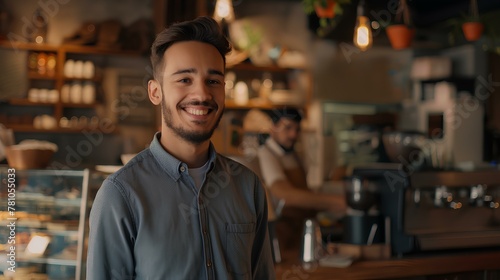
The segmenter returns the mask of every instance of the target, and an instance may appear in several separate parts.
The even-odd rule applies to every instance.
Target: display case
[[[7,279],[77,279],[85,279],[86,247],[86,241],[88,233],[88,215],[90,207],[89,198],[89,186],[94,181],[100,185],[102,178],[93,174],[90,170],[19,170],[0,166],[0,220],[2,224],[0,228],[0,270]]]

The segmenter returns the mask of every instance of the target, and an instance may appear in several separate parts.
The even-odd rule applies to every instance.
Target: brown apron
[[[309,218],[313,218],[317,215],[317,210],[311,210],[302,208],[287,206],[286,202],[276,222],[276,233],[281,249],[299,249],[302,236],[304,221]],[[307,186],[306,174],[305,171],[296,155],[295,156],[299,167],[292,169],[287,169],[283,168],[288,181],[296,188],[300,189],[309,190]],[[279,156],[266,146],[275,156],[279,157]]]

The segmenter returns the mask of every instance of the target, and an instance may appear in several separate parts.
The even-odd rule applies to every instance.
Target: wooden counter
[[[406,278],[421,276],[452,274],[477,271],[492,270],[500,270],[500,250],[498,251],[470,252],[447,254],[413,257],[405,257],[400,259],[396,259],[372,261],[359,261],[346,268],[338,268],[314,266],[309,270],[304,269],[300,263],[297,252],[283,252],[283,262],[276,265],[277,280],[294,280],[305,279],[309,280],[330,279],[340,279],[344,280],[357,279],[383,279]],[[484,278],[487,279],[498,279],[496,278]],[[468,279],[478,279],[476,278],[465,278]],[[495,272],[497,276],[499,272]]]

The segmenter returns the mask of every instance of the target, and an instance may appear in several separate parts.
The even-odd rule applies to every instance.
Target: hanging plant
[[[317,2],[316,2],[314,6],[314,10],[319,18],[334,18],[335,14],[335,7],[337,3],[333,0],[327,0],[326,3],[322,2],[323,3]]]
[[[479,15],[477,3],[477,0],[471,0],[470,3],[470,18],[466,20],[467,21],[462,24],[462,30],[467,41],[475,41],[479,39],[483,33],[484,27],[483,23],[479,21]]]
[[[351,3],[351,0],[302,0],[304,11],[308,14],[315,14],[319,19],[320,28],[317,30],[319,35],[324,34],[324,29],[329,28],[333,28],[336,24],[336,20],[339,16],[343,14],[343,5]]]
[[[405,49],[411,46],[412,40],[414,36],[415,30],[411,26],[411,20],[408,6],[406,0],[400,0],[396,16],[396,21],[394,24],[387,26],[386,31],[388,37],[392,47],[397,50]]]

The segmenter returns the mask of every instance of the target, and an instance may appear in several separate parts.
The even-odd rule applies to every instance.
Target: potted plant
[[[342,5],[349,4],[352,0],[302,0],[303,5],[304,9],[307,14],[311,14],[315,13],[319,20],[320,28],[326,28],[328,27],[333,28],[335,25],[335,17],[343,14],[343,10]],[[321,33],[321,30],[318,30],[318,33]]]
[[[470,3],[470,18],[466,20],[467,21],[462,24],[462,30],[467,41],[475,41],[479,39],[483,33],[484,27],[483,23],[480,22],[479,17],[477,2],[477,0],[471,0]]]
[[[410,15],[406,0],[400,0],[396,16],[395,24],[389,25],[386,29],[386,33],[388,37],[392,47],[397,50],[404,49],[410,47],[415,31],[411,26],[410,19]]]

